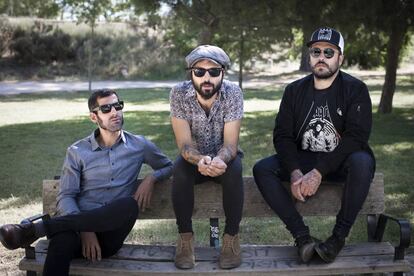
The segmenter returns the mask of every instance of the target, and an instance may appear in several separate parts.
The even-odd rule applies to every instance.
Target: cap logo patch
[[[330,41],[331,39],[332,34],[332,30],[330,29],[320,29],[318,35],[318,40],[326,40]]]

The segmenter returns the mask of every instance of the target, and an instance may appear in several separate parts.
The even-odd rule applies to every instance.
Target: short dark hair
[[[97,103],[98,98],[102,98],[107,97],[115,94],[119,101],[119,97],[115,91],[110,89],[98,89],[91,94],[88,100],[88,104],[89,110],[91,113],[97,106],[98,108],[98,101]]]

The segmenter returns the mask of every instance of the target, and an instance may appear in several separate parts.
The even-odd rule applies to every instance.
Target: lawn
[[[67,146],[92,132],[95,126],[89,121],[86,102],[88,92],[76,93],[51,93],[0,97],[0,107],[3,112],[0,115],[0,151],[2,155],[0,161],[0,224],[20,221],[22,217],[41,212],[41,184],[43,179],[49,179],[59,174]],[[413,169],[414,157],[414,84],[412,76],[400,76],[398,80],[397,91],[394,97],[394,109],[392,115],[381,115],[376,113],[382,81],[368,82],[374,105],[374,123],[370,143],[377,157],[377,171],[383,172],[385,176],[386,212],[401,217],[407,218],[414,223],[414,191],[411,186],[414,181]],[[177,150],[169,121],[168,89],[135,89],[119,91],[119,95],[126,102],[125,115],[125,130],[144,135],[153,141],[173,160],[177,154]],[[240,141],[245,157],[243,161],[244,175],[251,175],[252,167],[257,160],[274,153],[272,142],[272,132],[274,120],[283,90],[281,86],[257,90],[245,90],[245,116],[243,120]],[[241,228],[242,243],[278,244],[293,242],[291,238],[279,220],[275,219],[260,219],[260,226],[255,219],[244,219]],[[161,220],[157,221],[138,221],[128,239],[130,243],[158,243],[171,244],[175,242],[176,228],[173,220]],[[7,251],[0,247],[0,272],[12,271],[23,251]],[[320,238],[328,237],[335,218],[323,219],[313,218],[308,220],[312,231]],[[208,232],[207,221],[199,221],[195,226],[197,244],[208,244]],[[357,241],[366,239],[365,226],[362,219],[357,221],[349,240]],[[149,168],[145,167],[142,173],[148,172]]]

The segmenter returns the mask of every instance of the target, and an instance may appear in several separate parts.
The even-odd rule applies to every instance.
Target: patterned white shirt
[[[243,94],[239,86],[224,79],[222,85],[208,115],[199,104],[196,97],[196,91],[191,81],[186,81],[178,84],[171,89],[170,96],[170,116],[186,120],[189,123],[193,140],[196,144],[198,150],[202,155],[216,156],[223,145],[224,123],[242,119],[243,115]]]

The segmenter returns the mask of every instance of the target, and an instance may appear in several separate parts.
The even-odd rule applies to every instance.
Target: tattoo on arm
[[[227,145],[222,147],[217,154],[218,157],[226,163],[227,163],[233,159],[234,159],[237,153],[237,149],[236,147],[231,145]]]
[[[202,156],[198,150],[191,145],[186,144],[182,146],[181,153],[181,154],[185,160],[192,164],[197,165],[200,160],[202,157]]]

